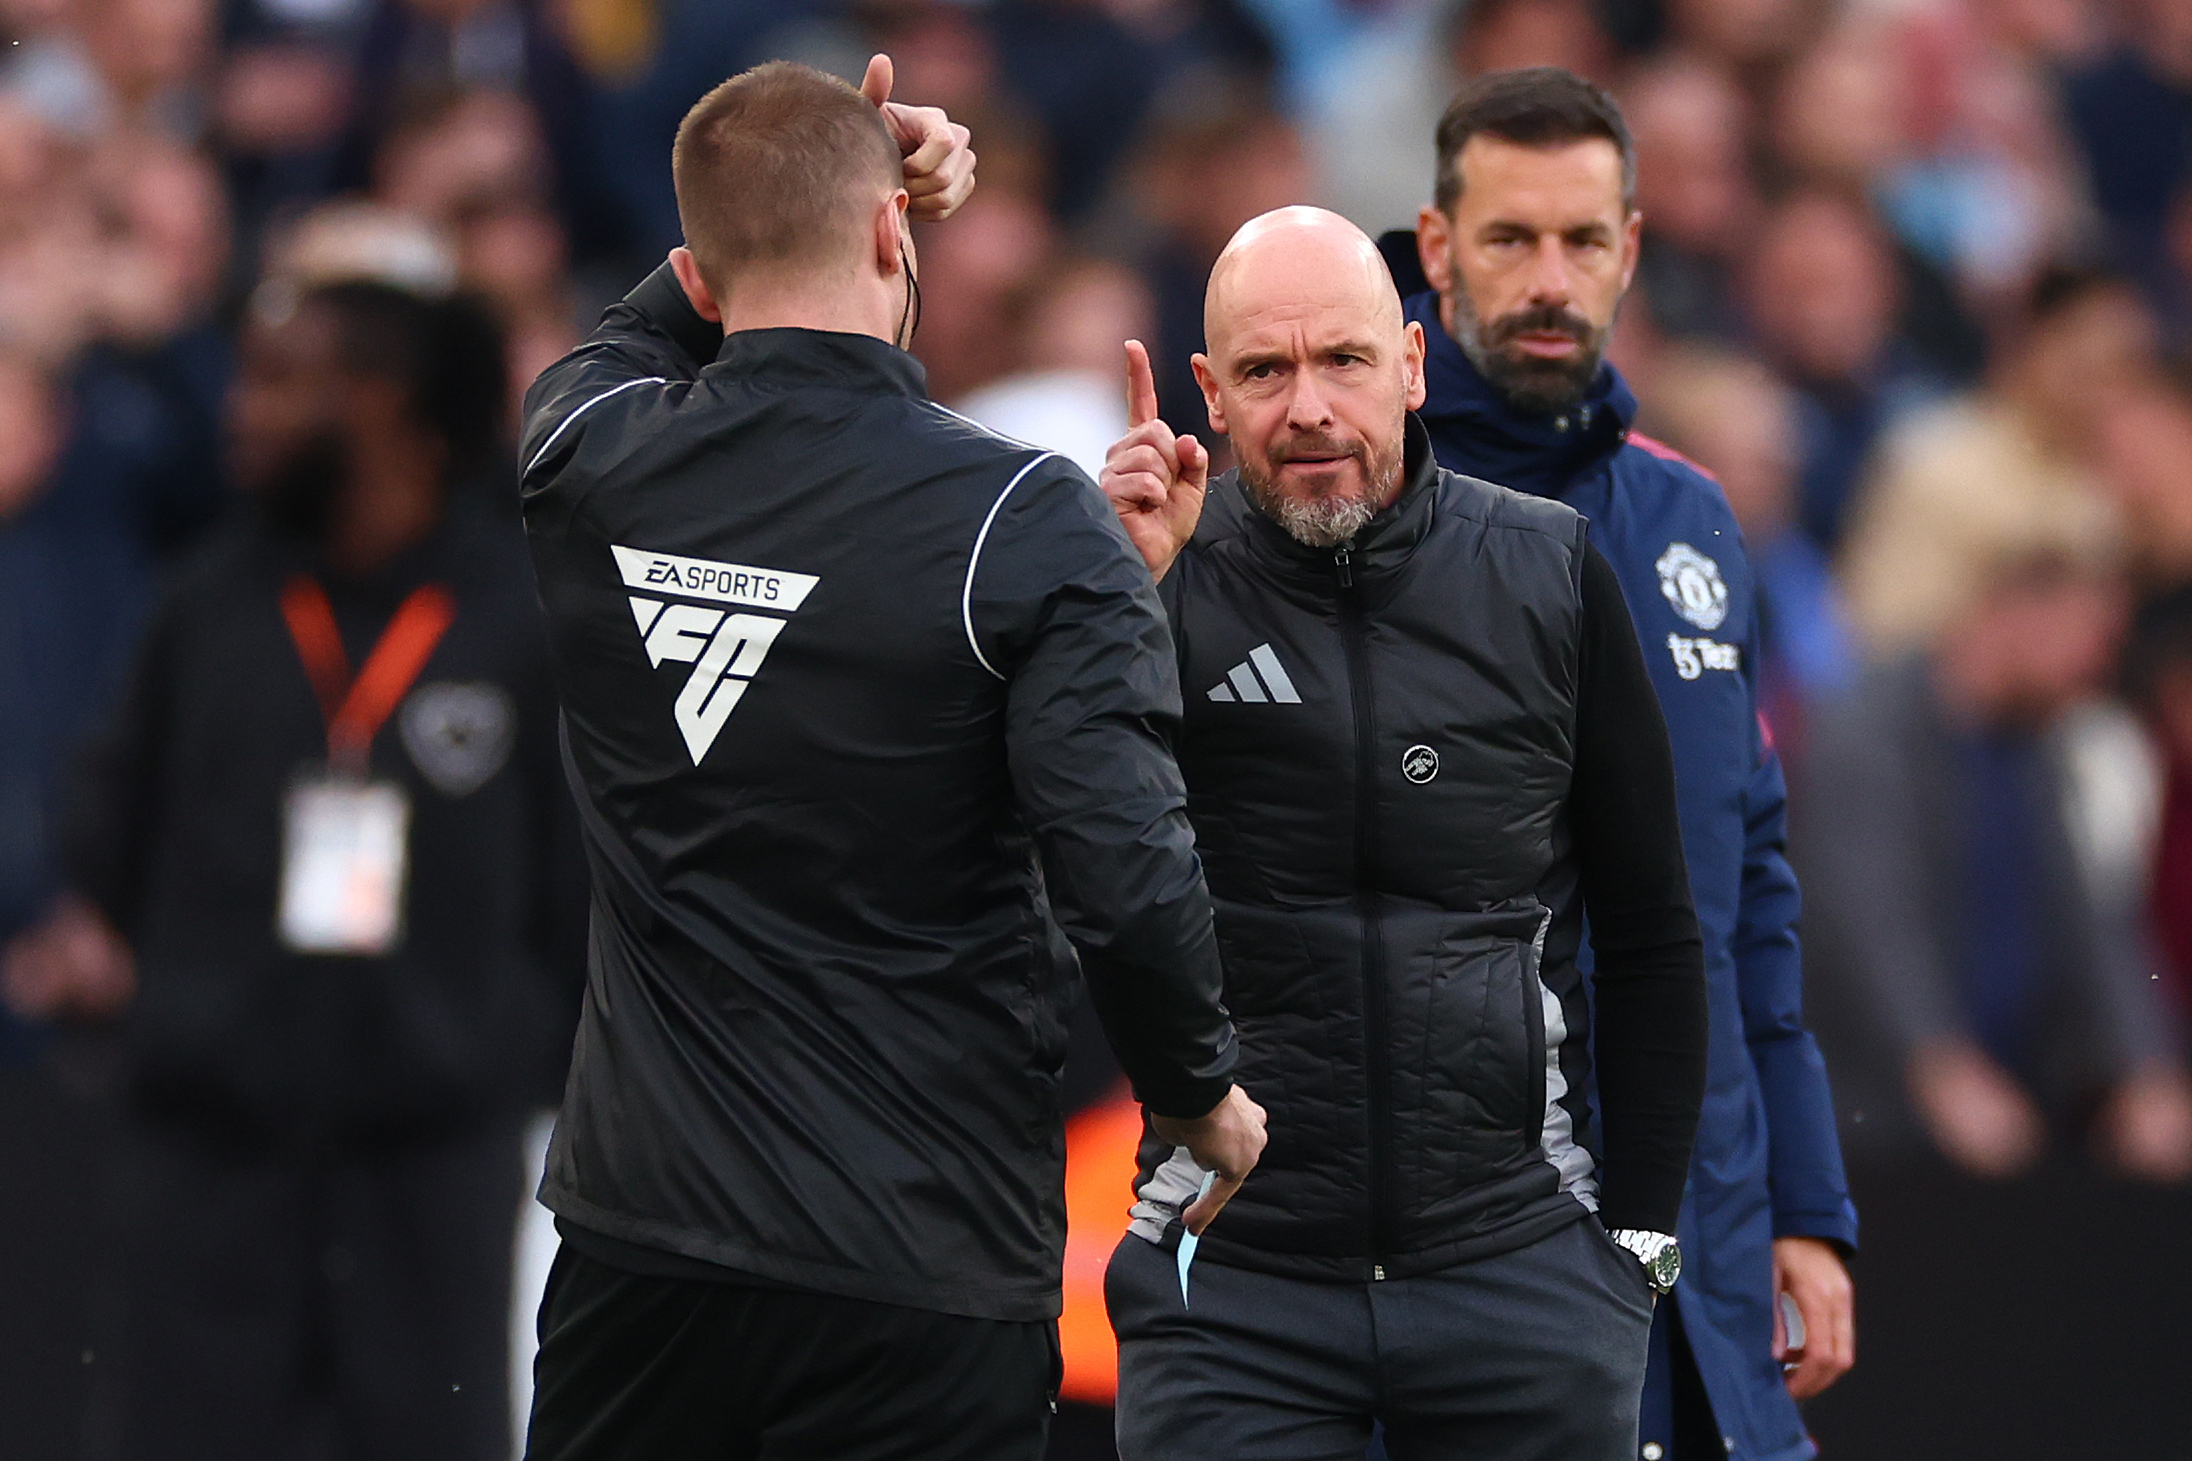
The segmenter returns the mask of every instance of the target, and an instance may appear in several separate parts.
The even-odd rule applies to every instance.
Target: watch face
[[[1678,1280],[1681,1270],[1681,1257],[1678,1243],[1670,1239],[1658,1252],[1645,1262],[1647,1273],[1654,1287],[1662,1294],[1670,1292]]]

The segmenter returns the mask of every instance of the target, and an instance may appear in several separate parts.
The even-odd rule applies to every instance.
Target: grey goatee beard
[[[1580,405],[1601,365],[1611,334],[1611,326],[1595,327],[1581,317],[1558,306],[1541,306],[1517,312],[1485,325],[1466,291],[1457,285],[1447,297],[1453,318],[1452,335],[1465,356],[1511,407],[1526,412],[1554,415]],[[1530,356],[1512,347],[1517,335],[1536,332],[1560,332],[1578,341],[1582,348],[1568,360],[1549,360]]]
[[[1283,492],[1262,464],[1242,460],[1238,479],[1253,504],[1298,542],[1313,549],[1331,549],[1349,543],[1397,493],[1403,465],[1401,445],[1398,441],[1386,459],[1370,462],[1366,449],[1358,446],[1353,454],[1364,466],[1368,490],[1365,495],[1328,493],[1306,498]],[[1314,443],[1321,449],[1329,449],[1326,443]]]

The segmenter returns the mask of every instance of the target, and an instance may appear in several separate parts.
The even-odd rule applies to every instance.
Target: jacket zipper
[[[1386,1277],[1382,1260],[1390,1245],[1388,1182],[1389,1113],[1390,1105],[1382,932],[1374,875],[1376,859],[1376,787],[1374,710],[1369,679],[1362,600],[1354,579],[1352,548],[1341,546],[1333,551],[1343,642],[1349,674],[1357,756],[1356,879],[1358,912],[1363,922],[1364,1035],[1368,1095],[1370,1256],[1373,1281]]]

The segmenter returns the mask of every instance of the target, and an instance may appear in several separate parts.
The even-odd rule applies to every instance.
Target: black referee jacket
[[[1168,739],[1181,713],[1173,647],[1153,584],[1101,494],[1066,460],[989,432],[929,402],[920,365],[880,339],[790,328],[722,334],[697,317],[665,266],[609,312],[593,338],[542,376],[526,398],[524,504],[565,712],[567,751],[595,876],[589,991],[542,1197],[566,1224],[606,1238],[720,1265],[757,1280],[978,1317],[1031,1321],[1057,1314],[1064,1231],[1061,1063],[1076,947],[1110,1038],[1143,1101],[1160,1114],[1202,1115],[1225,1094],[1234,1057],[1209,907]]]

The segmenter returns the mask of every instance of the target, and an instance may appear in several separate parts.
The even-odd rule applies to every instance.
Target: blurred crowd
[[[2164,1190],[2192,1176],[2184,1023],[2192,993],[2192,4],[2184,0],[571,0],[0,0],[0,945],[47,919],[62,888],[53,834],[65,767],[113,693],[164,571],[237,501],[223,424],[240,321],[283,291],[348,277],[486,301],[505,328],[509,401],[678,239],[667,144],[679,116],[712,83],[763,58],[793,57],[855,79],[873,50],[895,57],[899,99],[942,106],[974,130],[982,186],[956,220],[922,230],[920,356],[939,401],[1096,468],[1125,423],[1120,341],[1151,341],[1165,417],[1207,437],[1192,373],[1207,268],[1240,222],[1275,205],[1322,201],[1375,232],[1410,228],[1431,192],[1435,118],[1466,75],[1552,62],[1610,86],[1636,136],[1645,251],[1613,350],[1644,403],[1643,428],[1718,475],[1742,525],[1763,593],[1765,720],[1791,772],[1796,849],[1807,884],[1810,988],[1865,1206],[1865,1162],[1933,1161],[1950,1173],[2007,1184],[2062,1159]],[[126,950],[90,951],[106,980],[49,978],[39,958],[9,959],[0,1061],[30,1067],[58,1024],[114,1013],[130,998]]]

